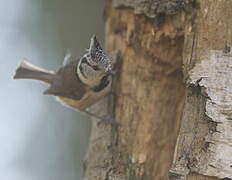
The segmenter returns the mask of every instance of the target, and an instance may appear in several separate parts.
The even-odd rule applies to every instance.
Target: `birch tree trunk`
[[[106,100],[92,108],[99,113],[107,113],[106,109],[113,104],[113,115],[120,123],[120,127],[112,127],[108,125],[93,123],[92,134],[88,152],[86,157],[85,166],[84,180],[163,180],[170,179],[207,180],[222,178],[232,178],[232,75],[232,57],[230,53],[232,21],[232,0],[206,0],[202,1],[188,0],[106,0],[105,14],[106,24],[106,47],[109,52],[120,51],[121,66],[115,80],[114,90],[116,94],[116,99],[113,103]]]
[[[232,100],[232,58],[230,50],[232,35],[232,21],[230,20],[232,16],[232,1],[224,0],[219,1],[215,0],[198,1],[198,6],[195,10],[192,21],[187,21],[185,25],[185,40],[183,52],[183,61],[184,67],[183,69],[186,81],[187,93],[183,112],[181,129],[180,129],[172,171],[182,176],[172,179],[188,179],[192,180],[199,179],[210,180],[215,178],[193,175],[188,176],[187,174],[194,172],[199,174],[203,174],[207,176],[214,176],[220,178],[232,178]]]

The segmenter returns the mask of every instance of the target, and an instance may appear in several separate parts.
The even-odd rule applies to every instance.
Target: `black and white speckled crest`
[[[91,59],[91,61],[92,61],[98,65],[100,66],[100,68],[104,69],[105,72],[111,70],[111,65],[112,67],[111,63],[112,63],[110,59],[108,57],[104,52],[102,49],[101,45],[100,44],[95,35],[91,38],[90,48],[89,51]]]

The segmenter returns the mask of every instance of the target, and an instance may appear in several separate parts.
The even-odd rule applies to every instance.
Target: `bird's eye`
[[[101,69],[97,66],[90,66],[96,71]]]
[[[88,62],[86,57],[83,57],[82,59],[82,63],[86,64],[92,68],[92,69],[96,71],[100,70],[100,68],[96,65],[92,65]]]
[[[83,57],[82,59],[82,63],[84,63],[88,64],[86,57]]]

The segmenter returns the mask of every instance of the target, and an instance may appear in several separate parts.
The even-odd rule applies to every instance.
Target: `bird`
[[[88,108],[102,98],[110,94],[113,77],[115,73],[114,68],[114,63],[111,58],[109,58],[103,50],[100,44],[95,35],[91,37],[89,48],[84,55],[79,58],[75,60],[69,60],[71,56],[69,54],[65,56],[63,65],[56,71],[50,71],[36,66],[25,60],[22,61],[16,70],[15,74],[13,78],[16,79],[29,79],[38,80],[45,83],[49,85],[49,88],[44,91],[44,94],[48,95],[52,95],[58,98],[58,99],[62,104],[75,109],[75,110],[82,111],[88,114],[104,121],[108,121],[111,123],[116,123],[113,119],[108,117],[104,120],[103,118],[86,110]]]

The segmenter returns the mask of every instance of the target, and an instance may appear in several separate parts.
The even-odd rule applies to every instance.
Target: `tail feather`
[[[54,74],[54,72],[45,70],[34,65],[24,60],[20,63],[19,67],[16,70],[16,72],[13,78],[16,79],[33,79],[43,81],[43,82],[51,84],[53,80]]]

